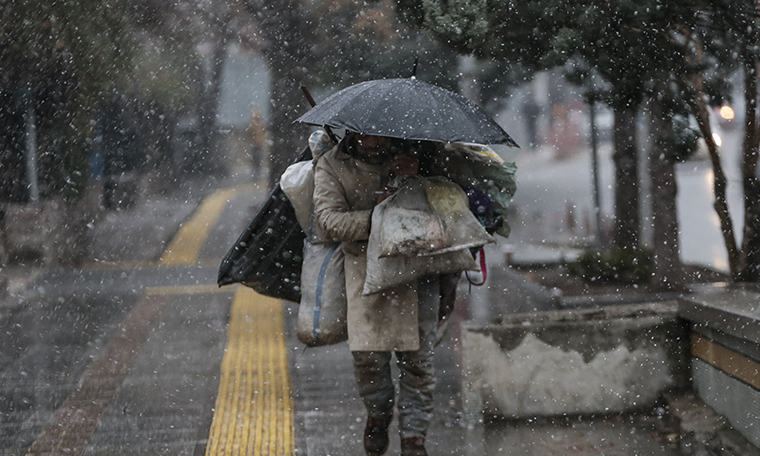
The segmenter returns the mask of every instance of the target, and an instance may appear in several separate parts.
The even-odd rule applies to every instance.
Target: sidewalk
[[[87,268],[118,263],[146,263],[158,260],[183,222],[187,220],[205,197],[219,187],[239,184],[240,177],[221,179],[190,179],[178,184],[169,191],[150,193],[146,191],[138,198],[135,206],[129,209],[101,210],[91,232],[91,242],[88,257],[82,267]],[[32,283],[48,266],[33,262],[26,264],[11,264],[2,271],[4,279],[7,279],[7,290],[5,298],[0,290],[0,307],[17,301],[24,293],[28,293],[27,284]]]
[[[462,416],[461,376],[458,323],[465,320],[487,319],[511,306],[530,304],[535,311],[552,305],[551,297],[515,272],[501,266],[500,246],[493,246],[489,256],[491,274],[485,287],[470,291],[466,281],[460,283],[459,302],[448,335],[438,349],[435,360],[438,377],[434,417],[428,438],[430,455],[490,455],[499,454],[532,456],[562,454],[591,455],[670,455],[673,446],[657,428],[657,417],[648,415],[587,418],[561,417],[550,420],[510,421],[490,421],[480,426],[467,427]],[[354,384],[350,354],[345,344],[313,349],[306,349],[295,337],[296,304],[285,303],[287,343],[295,408],[295,434],[297,454],[313,456],[363,454],[361,443],[365,413]],[[111,262],[149,262],[157,259],[181,224],[214,187],[193,186],[185,193],[152,197],[140,202],[131,210],[108,213],[94,230],[95,260],[102,265]],[[23,293],[23,285],[40,274],[40,268],[21,268],[13,280],[16,293]],[[395,420],[391,427],[392,443],[388,454],[398,454],[397,424]]]

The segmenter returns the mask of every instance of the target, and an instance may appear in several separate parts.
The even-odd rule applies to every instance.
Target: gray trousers
[[[416,351],[396,351],[395,354],[400,374],[399,383],[398,415],[401,438],[416,437],[425,437],[432,416],[433,404],[433,393],[436,381],[433,359],[440,301],[438,276],[433,278],[420,280],[418,284],[420,349]],[[370,417],[382,419],[391,417],[393,413],[395,392],[390,363],[393,352],[387,351],[353,351],[354,371],[360,394]]]

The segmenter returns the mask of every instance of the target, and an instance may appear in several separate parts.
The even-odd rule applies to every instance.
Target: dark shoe
[[[428,456],[424,445],[425,443],[425,437],[412,437],[408,438],[401,438],[401,456]]]
[[[386,419],[382,419],[369,417],[366,424],[364,434],[364,439],[363,441],[365,450],[369,456],[381,456],[386,452],[389,444],[388,428],[393,417]]]

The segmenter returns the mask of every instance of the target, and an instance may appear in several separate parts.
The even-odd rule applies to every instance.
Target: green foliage
[[[539,0],[527,2],[463,1],[397,0],[400,13],[407,21],[423,27],[441,42],[461,52],[486,57],[536,70],[560,67],[573,59],[579,60],[610,84],[609,103],[622,106],[639,105],[651,88],[650,81],[671,73],[687,77],[693,71],[712,71],[713,66],[700,66],[691,62],[692,42],[684,34],[691,34],[700,38],[708,55],[728,68],[736,66],[735,33],[745,33],[753,15],[750,3],[701,1],[683,3],[676,0],[613,1],[583,0],[579,2],[566,2],[558,0]],[[710,88],[724,95],[717,82],[724,79],[719,73],[707,79]]]
[[[740,68],[748,78],[747,89],[752,90],[757,81],[757,64],[760,57],[760,16],[757,2],[749,0],[690,0],[583,0],[568,2],[556,0],[515,1],[472,1],[396,0],[401,14],[407,21],[424,27],[440,41],[460,51],[511,63],[518,63],[531,71],[560,67],[570,69],[572,81],[583,84],[587,98],[603,101],[611,106],[618,120],[624,121],[637,111],[644,100],[655,97],[664,116],[662,126],[669,131],[655,135],[664,160],[672,163],[686,158],[693,152],[697,136],[684,120],[687,112],[669,107],[667,103],[690,105],[689,109],[700,109],[695,101],[707,98],[712,105],[727,101],[729,92],[726,80]],[[750,163],[745,181],[752,182],[757,154],[749,142],[752,135],[747,133],[745,163]],[[620,135],[616,135],[616,155],[621,158],[636,148],[634,135],[627,145]],[[618,234],[627,231],[625,214],[631,210],[621,201],[616,208]],[[636,186],[621,179],[617,194],[636,194]],[[745,117],[751,118],[755,108],[752,103],[746,103]],[[618,175],[623,177],[630,171],[618,160]],[[622,242],[636,243],[636,236],[623,236]],[[729,252],[733,251],[732,241],[727,241]],[[666,230],[672,230],[678,223],[671,223]],[[732,238],[734,233],[726,232],[726,239]],[[745,217],[745,223],[751,223],[751,217]],[[485,34],[481,24],[487,22]],[[716,181],[716,190],[723,185]]]
[[[425,13],[425,25],[434,35],[444,37],[456,47],[471,49],[476,49],[484,45],[488,37],[489,29],[487,10],[487,0],[450,0],[445,3],[433,0],[423,0],[422,2]]]
[[[566,22],[574,3],[549,0],[522,2],[511,1],[497,2],[484,0],[466,1],[400,0],[397,3],[401,16],[411,23],[422,27],[433,35],[436,39],[459,52],[521,65],[528,68],[538,69],[544,67],[543,60],[548,53],[552,44],[552,40]]]
[[[617,284],[637,284],[647,281],[651,275],[652,265],[652,252],[647,249],[626,249],[614,248],[606,251],[590,250],[583,253],[576,262],[567,265],[568,272],[583,279],[586,283]]]

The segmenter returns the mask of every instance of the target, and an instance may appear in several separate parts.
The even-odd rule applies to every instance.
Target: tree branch
[[[698,125],[706,143],[713,169],[713,183],[715,200],[713,206],[720,220],[722,234],[727,251],[730,271],[734,277],[741,271],[742,267],[741,255],[737,245],[732,221],[730,217],[726,193],[727,185],[727,179],[723,170],[717,145],[715,142],[709,120],[710,115],[705,100],[704,77],[701,72],[694,72],[691,76],[691,86],[689,102]],[[689,38],[693,41],[697,62],[701,62],[703,55],[702,45],[699,39],[690,34]]]

